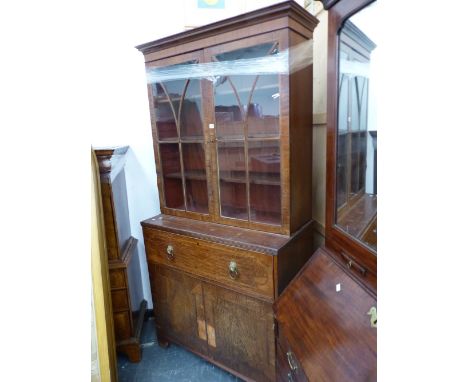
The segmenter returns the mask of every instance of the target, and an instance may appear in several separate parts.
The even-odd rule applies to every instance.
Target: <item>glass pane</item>
[[[338,209],[343,206],[346,202],[347,196],[347,167],[348,149],[347,151],[348,143],[348,133],[340,131],[337,138],[338,142],[337,149],[337,160],[336,183],[337,184],[336,193],[337,205]]]
[[[280,173],[280,146],[278,140],[269,140],[267,141],[249,141],[248,147],[249,157],[249,173],[250,195],[250,215],[251,221],[273,224],[281,224],[281,196]]]
[[[255,80],[255,76],[230,76],[217,79],[214,90],[215,98],[215,106],[216,134],[218,138],[227,139],[243,139],[244,135],[244,130],[245,110],[249,95]]]
[[[279,96],[279,75],[232,75],[217,77],[214,83],[216,130],[218,141],[218,160],[220,188],[221,215],[241,219],[248,219],[252,221],[273,224],[281,224],[280,152],[278,140],[248,141],[248,161],[249,179],[246,175],[245,141],[249,138],[279,138]],[[239,49],[214,56],[216,61],[224,61],[262,57],[278,53],[277,43],[273,42]],[[250,200],[250,208],[247,201]]]
[[[278,135],[279,131],[279,88],[277,75],[232,75],[230,76],[219,76],[214,83],[216,129],[217,137],[223,139],[241,139],[245,137],[244,131],[245,123],[248,122],[248,135],[253,136]],[[255,58],[278,53],[277,43],[266,43],[216,55],[214,59],[219,62],[226,61]]]
[[[222,53],[215,56],[218,61],[229,61],[243,59],[247,59],[261,57],[268,55],[275,47],[276,43],[270,42],[271,43],[266,43],[252,46],[231,51]]]
[[[192,140],[196,139],[201,140],[203,139],[202,110],[201,99],[201,91],[200,80],[193,79],[188,81],[186,92],[181,106],[180,117],[180,122],[181,136],[182,140]]]
[[[164,190],[164,194],[166,202],[166,207],[180,209],[185,209],[184,204],[181,170],[180,163],[179,144],[175,143],[170,143],[168,144],[161,144],[159,145],[163,176]]]
[[[336,188],[336,223],[343,230],[373,249],[377,250],[377,189],[376,185],[377,149],[377,126],[375,122],[377,79],[372,76],[373,68],[381,63],[376,44],[372,39],[378,32],[375,28],[379,23],[374,22],[379,16],[379,7],[376,2],[354,15],[346,21],[340,32],[340,59],[337,149]]]
[[[162,84],[152,84],[154,107],[154,111],[158,133],[158,140],[169,140],[178,138],[176,120],[175,116],[177,112],[174,107],[168,95],[166,87]]]
[[[248,137],[254,137],[279,136],[279,101],[280,97],[279,88],[279,79],[278,75],[260,75],[258,79],[252,94],[252,96],[247,113]]]
[[[204,213],[208,213],[208,200],[207,183],[205,165],[205,155],[204,144],[200,143],[183,143],[182,145],[186,194],[187,210]]]
[[[220,185],[220,194],[221,216],[243,219],[248,219],[247,210],[246,181],[246,172],[244,146],[244,142],[218,142],[218,165]]]

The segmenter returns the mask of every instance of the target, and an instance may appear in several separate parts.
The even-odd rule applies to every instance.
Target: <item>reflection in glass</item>
[[[370,6],[359,12],[346,21],[340,32],[340,59],[338,93],[338,112],[336,174],[336,222],[340,228],[376,251],[377,247],[377,198],[376,177],[377,155],[377,127],[375,121],[375,102],[372,96],[376,90],[371,79],[371,63],[374,59],[376,46],[374,42],[368,37],[373,25],[371,16],[366,17],[366,12],[374,6]]]
[[[279,112],[280,108],[279,75],[232,75],[219,77],[213,82],[215,101],[215,111],[219,177],[220,181],[220,193],[221,215],[228,217],[270,224],[281,224],[280,154],[279,145]],[[254,58],[278,54],[277,42],[271,42],[219,54],[214,57],[215,61],[223,61]],[[248,174],[246,164],[248,160]]]

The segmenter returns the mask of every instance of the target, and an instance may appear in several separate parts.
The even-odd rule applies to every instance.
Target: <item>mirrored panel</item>
[[[373,3],[354,15],[345,22],[340,32],[339,59],[338,110],[336,173],[336,222],[339,228],[377,252],[377,131],[376,116],[376,96],[378,88],[378,83],[373,75],[375,68],[379,63],[378,49],[376,43],[376,25],[374,16],[377,3]]]

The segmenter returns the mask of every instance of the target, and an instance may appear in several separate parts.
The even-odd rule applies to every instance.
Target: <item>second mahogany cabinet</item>
[[[162,345],[175,342],[246,380],[276,381],[276,346],[273,309],[273,302],[313,252],[312,227],[312,79],[311,40],[317,20],[294,1],[288,1],[138,46],[145,58],[154,149],[162,214],[142,222],[155,314],[158,340]]]

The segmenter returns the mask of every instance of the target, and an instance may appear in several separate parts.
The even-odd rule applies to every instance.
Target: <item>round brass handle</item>
[[[170,261],[174,260],[174,249],[172,245],[168,245],[166,249],[167,257]]]
[[[239,276],[239,271],[237,267],[237,265],[235,261],[231,261],[229,265],[229,276],[233,279],[237,279]]]

